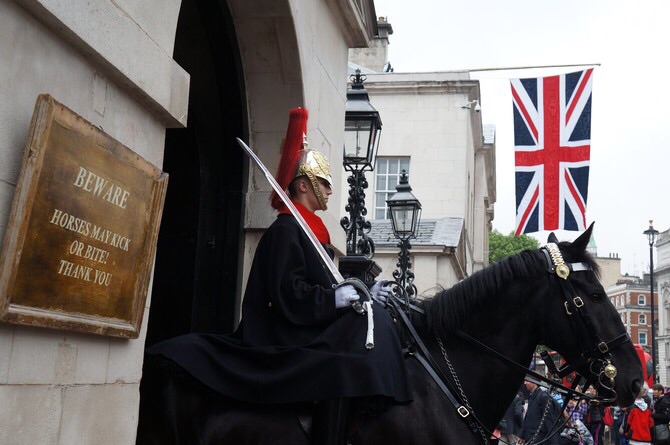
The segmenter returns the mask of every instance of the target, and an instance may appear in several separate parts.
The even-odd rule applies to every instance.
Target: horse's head
[[[546,245],[543,249],[551,278],[549,287],[555,295],[546,314],[544,343],[561,354],[569,365],[585,378],[594,380],[602,397],[614,399],[619,406],[629,406],[641,389],[643,380],[640,364],[633,346],[618,313],[609,300],[598,278],[598,267],[586,249],[590,240],[593,224],[572,243],[559,242],[552,232]]]

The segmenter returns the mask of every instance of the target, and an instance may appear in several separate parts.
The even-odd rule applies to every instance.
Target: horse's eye
[[[606,294],[601,291],[596,291],[590,294],[591,298],[591,299],[595,301],[600,301],[606,298]]]

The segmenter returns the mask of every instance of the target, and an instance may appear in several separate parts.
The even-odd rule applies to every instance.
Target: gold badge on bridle
[[[547,243],[545,247],[546,247],[548,251],[553,262],[556,274],[561,278],[565,280],[567,279],[570,273],[570,270],[568,266],[565,262],[558,247],[555,243]]]
[[[564,264],[559,264],[555,266],[556,272],[556,273],[560,278],[564,279],[564,280],[568,278],[570,271],[568,266]]]

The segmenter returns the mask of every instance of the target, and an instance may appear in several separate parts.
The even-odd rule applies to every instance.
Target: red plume
[[[299,155],[299,151],[302,149],[303,139],[307,129],[308,110],[304,108],[295,108],[290,111],[290,116],[286,134],[281,153],[281,158],[275,178],[282,189],[286,190],[291,182],[295,177]],[[271,202],[272,207],[278,210],[284,206],[283,202],[276,192],[272,191]]]

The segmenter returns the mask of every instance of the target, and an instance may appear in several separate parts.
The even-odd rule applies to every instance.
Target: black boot
[[[312,445],[346,445],[347,433],[347,425],[349,406],[349,399],[337,399],[333,400],[318,401],[315,407],[312,428],[311,441]]]

